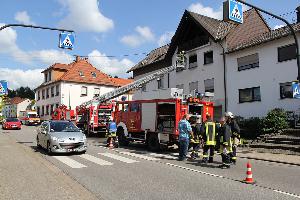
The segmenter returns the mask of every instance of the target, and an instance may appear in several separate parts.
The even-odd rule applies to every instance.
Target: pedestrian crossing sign
[[[74,35],[71,33],[66,33],[62,32],[61,34],[60,32],[59,39],[59,47],[65,49],[73,49],[74,45]]]
[[[293,82],[292,84],[293,98],[300,99],[300,86],[298,82]]]
[[[243,10],[242,3],[238,2],[235,0],[229,0],[225,2],[224,1],[223,11],[223,15],[224,21],[233,21],[233,22],[242,24],[243,22]]]
[[[7,81],[2,80],[1,82],[0,80],[0,96],[5,95],[9,92],[8,91]]]

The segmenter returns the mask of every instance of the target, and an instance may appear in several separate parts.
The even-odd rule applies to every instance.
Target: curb
[[[251,157],[243,156],[239,156],[240,158],[254,160],[265,161],[274,163],[287,164],[287,165],[300,166],[300,163],[296,163],[281,161],[275,160],[271,160],[260,158]]]

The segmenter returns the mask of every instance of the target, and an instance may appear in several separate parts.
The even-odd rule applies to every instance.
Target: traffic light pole
[[[293,28],[289,22],[285,19],[281,17],[264,10],[258,7],[248,3],[243,0],[236,0],[236,1],[253,8],[271,16],[278,19],[282,21],[287,25],[290,30],[292,35],[293,35],[295,41],[296,49],[296,57],[297,61],[298,73],[297,79],[300,83],[300,57],[299,44],[297,39],[296,34]]]
[[[53,28],[48,27],[36,26],[32,25],[18,24],[9,24],[5,25],[1,27],[0,26],[0,31],[6,28],[11,27],[21,27],[32,28],[41,29],[52,30],[66,32],[75,32],[72,30],[63,29]]]

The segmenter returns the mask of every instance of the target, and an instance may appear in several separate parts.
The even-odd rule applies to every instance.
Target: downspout
[[[223,61],[223,68],[224,72],[223,76],[224,86],[224,92],[225,102],[224,100],[225,104],[225,112],[227,112],[228,103],[227,98],[227,86],[226,81],[227,83],[226,76],[226,59],[225,50],[222,44],[220,43],[222,42],[219,43],[222,48],[223,52],[222,51]]]

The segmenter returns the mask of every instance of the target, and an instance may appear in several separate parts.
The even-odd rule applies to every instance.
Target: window
[[[205,92],[209,92],[214,93],[214,78],[210,79],[208,79],[204,80],[204,82]]]
[[[83,86],[81,88],[81,96],[87,96],[87,87]]]
[[[44,116],[44,106],[42,106],[41,116]]]
[[[48,74],[48,81],[51,81],[51,71],[49,71]]]
[[[54,86],[52,86],[51,89],[51,97],[54,97]]]
[[[284,83],[280,83],[280,98],[282,99],[289,98],[293,98],[292,84],[291,82],[288,82]]]
[[[49,98],[49,88],[47,88],[46,91],[46,98]]]
[[[157,80],[158,85],[158,89],[162,89],[164,87],[163,82],[164,79],[162,75],[161,78],[160,76]]]
[[[239,89],[239,102],[242,103],[246,102],[261,101],[260,87],[252,87],[254,88]]]
[[[143,91],[141,92],[146,92],[146,84],[144,84],[141,89]]]
[[[258,53],[257,53],[243,57],[239,58],[237,58],[238,67],[238,71],[254,68],[259,67],[259,57]]]
[[[52,114],[54,110],[54,105],[53,103],[50,107],[50,114]]]
[[[94,97],[98,97],[100,94],[100,88],[94,88]]]
[[[194,82],[189,83],[189,94],[191,94],[195,96],[195,93],[199,92],[198,91],[198,81]]]
[[[183,84],[176,85],[176,88],[181,89],[183,89],[183,94],[184,92],[184,84]]]
[[[95,72],[91,72],[93,78],[96,78],[96,73]]]
[[[293,59],[296,59],[296,46],[295,44],[291,44],[286,46],[280,47],[278,49],[278,62],[281,62]]]
[[[38,91],[37,94],[37,100],[40,100],[40,91]]]
[[[45,99],[45,90],[43,88],[42,93],[42,99]]]
[[[57,104],[56,102],[56,108],[60,107],[59,106],[58,102]]]
[[[124,112],[128,112],[129,110],[129,104],[128,103],[124,103],[123,106],[123,110]]]
[[[130,112],[139,112],[139,104],[137,103],[132,103],[130,107]]]
[[[204,55],[204,64],[208,64],[213,63],[213,51],[209,51],[211,52],[205,52]]]
[[[49,115],[49,105],[46,106],[45,115]]]
[[[82,77],[84,77],[84,75],[83,71],[79,71],[79,75]]]
[[[48,73],[46,73],[48,72],[44,73],[44,82],[47,82],[48,80]]]
[[[56,85],[56,96],[58,96],[60,91],[59,90],[59,85]]]
[[[40,107],[38,105],[37,108],[37,114],[40,116],[41,115],[40,111]]]
[[[189,58],[189,68],[192,68],[197,67],[197,55],[191,55]]]

